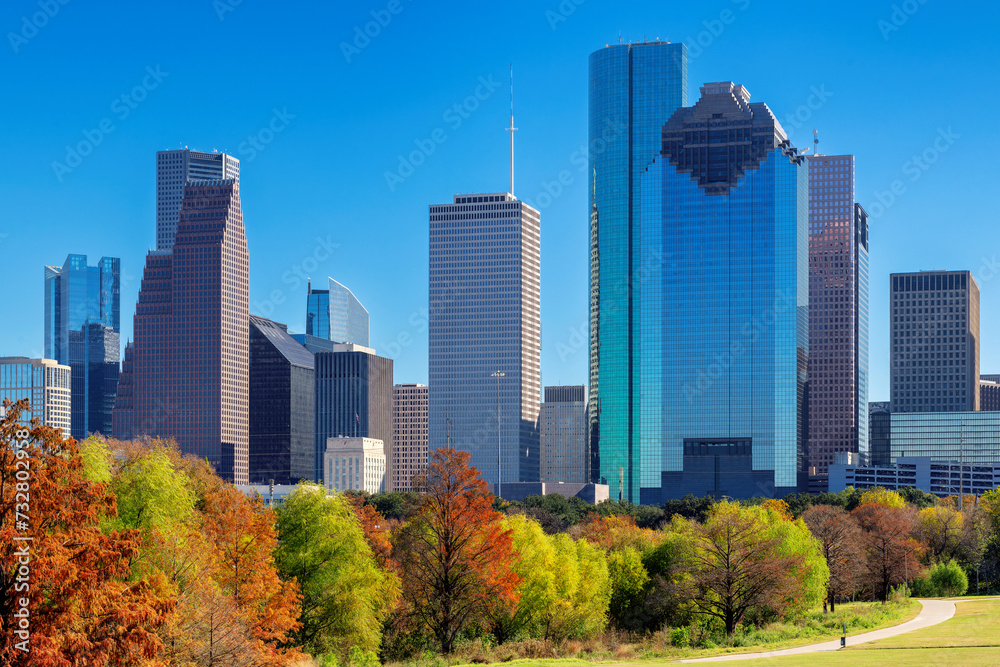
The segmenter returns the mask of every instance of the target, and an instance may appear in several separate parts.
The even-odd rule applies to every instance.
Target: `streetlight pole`
[[[490,375],[496,379],[497,385],[497,414],[498,436],[498,464],[497,487],[497,497],[501,499],[501,478],[502,474],[501,457],[501,426],[500,403],[500,379],[506,375],[502,372],[498,370]]]

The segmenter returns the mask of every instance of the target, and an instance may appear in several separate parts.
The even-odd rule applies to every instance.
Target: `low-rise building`
[[[325,486],[328,491],[339,492],[352,490],[378,493],[385,490],[386,468],[386,458],[383,442],[377,439],[362,437],[332,437],[327,439],[327,445],[324,457],[324,474]]]

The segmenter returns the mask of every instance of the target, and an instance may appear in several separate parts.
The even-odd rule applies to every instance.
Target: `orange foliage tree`
[[[0,664],[28,664],[41,667],[84,664],[100,667],[106,665],[151,665],[163,646],[157,634],[173,605],[173,598],[164,592],[161,578],[130,581],[131,560],[138,555],[141,537],[137,530],[101,532],[99,518],[116,515],[116,500],[104,484],[90,482],[82,475],[83,464],[76,441],[62,439],[57,431],[32,420],[30,428],[17,423],[28,402],[4,402],[6,415],[0,421]]]
[[[635,549],[640,555],[659,545],[663,540],[663,533],[649,529],[639,528],[631,517],[623,515],[615,515],[604,517],[599,517],[595,514],[591,514],[588,518],[581,522],[576,530],[576,537],[584,539],[608,552],[619,551],[627,547]]]
[[[493,510],[493,499],[477,469],[468,467],[470,454],[443,447],[433,454],[421,484],[426,491],[420,511],[396,535],[397,546],[394,550],[401,566],[403,595],[407,613],[419,628],[429,630],[439,643],[443,653],[451,653],[458,634],[473,622],[484,622],[491,614],[504,607],[512,608],[517,602],[516,588],[521,580],[513,571],[514,556],[511,531],[503,529],[501,514]]]
[[[892,502],[887,503],[875,501],[865,503],[851,511],[862,531],[861,544],[865,554],[864,560],[874,592],[883,603],[888,600],[892,586],[906,582],[918,572],[919,564],[916,558],[921,546],[911,538],[915,523],[915,509],[910,506],[897,506]]]

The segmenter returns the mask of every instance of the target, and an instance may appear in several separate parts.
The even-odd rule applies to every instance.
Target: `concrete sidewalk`
[[[851,646],[910,632],[944,622],[954,616],[956,609],[954,601],[927,599],[919,599],[922,609],[916,618],[896,626],[847,637],[847,645]],[[733,654],[708,658],[681,660],[685,663],[730,661],[765,658],[836,650],[840,649],[840,638],[832,641],[782,650],[754,653]]]

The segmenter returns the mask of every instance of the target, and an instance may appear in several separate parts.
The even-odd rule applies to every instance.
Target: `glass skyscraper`
[[[171,250],[178,226],[186,184],[190,181],[229,179],[239,182],[239,160],[226,154],[216,152],[210,153],[185,149],[157,151],[156,165],[157,175],[157,194],[156,198],[157,214],[156,249],[163,251]]]
[[[429,206],[429,450],[448,446],[471,453],[471,463],[488,483],[539,482],[539,453],[537,423],[541,398],[540,243],[540,213],[509,193],[490,193],[474,195],[455,195],[451,204]]]
[[[588,484],[587,464],[589,460],[587,454],[588,441],[587,388],[582,385],[569,386],[548,386],[544,388],[544,401],[541,405],[539,421],[541,482]]]
[[[812,155],[807,157],[809,164],[809,224],[810,318],[808,425],[808,465],[810,478],[822,487],[827,477],[827,469],[838,452],[858,452],[865,461],[869,453],[868,421],[869,353],[868,339],[869,325],[868,228],[866,211],[854,201],[854,155]]]
[[[797,490],[803,481],[805,437],[804,409],[808,354],[808,164],[790,143],[766,103],[752,103],[745,87],[723,82],[705,84],[695,106],[679,108],[663,127],[662,153],[643,173],[641,215],[634,230],[632,254],[632,435],[634,448],[630,459],[601,456],[602,473],[611,485],[611,495],[646,504],[690,494],[738,497],[779,496]],[[608,466],[613,460],[625,469],[619,479]]]
[[[980,338],[979,314],[980,292],[972,273],[968,271],[922,271],[921,273],[891,274],[891,411],[894,417],[897,413],[922,412],[972,411],[980,409],[979,364]]]
[[[88,266],[86,255],[70,254],[62,266],[45,266],[45,356],[71,368],[71,420],[70,435],[80,441],[90,433],[112,436],[112,413],[120,369],[120,262],[118,258],[104,257],[94,266]]]
[[[611,484],[613,497],[617,497],[619,474],[627,481],[626,498],[638,501],[639,438],[636,429],[638,417],[638,377],[636,339],[639,323],[635,293],[646,272],[638,231],[641,211],[640,182],[645,169],[661,151],[661,129],[677,108],[687,105],[687,50],[684,44],[654,43],[609,45],[592,53],[589,60],[589,179],[591,183],[590,202],[590,393],[591,481]]]
[[[237,484],[248,484],[249,262],[237,181],[231,179],[189,182],[185,188],[177,233],[171,250],[148,252],[134,319],[135,340],[126,347],[114,414],[115,437],[157,436],[176,439],[182,452],[210,461],[220,476]]]
[[[50,359],[33,359],[22,357],[0,357],[0,405],[4,399],[9,399],[13,402],[27,398],[32,410],[21,413],[21,420],[25,425],[33,418],[39,419],[43,425],[50,426],[61,430],[62,437],[68,437],[71,423],[71,369],[67,366]]]
[[[351,343],[367,347],[370,339],[370,322],[369,313],[355,296],[352,291],[334,279],[329,278],[329,290],[314,290],[309,282],[307,290],[307,303],[306,334],[341,343]]]

